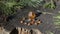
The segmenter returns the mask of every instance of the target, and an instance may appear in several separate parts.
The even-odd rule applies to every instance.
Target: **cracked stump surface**
[[[59,1],[55,3],[57,4],[57,6],[55,10],[43,9],[38,9],[43,13],[38,17],[37,18],[37,19],[41,19],[42,20],[42,24],[41,24],[38,26],[34,25],[30,26],[24,25],[19,23],[19,19],[23,14],[23,16],[27,15],[28,11],[29,10],[31,10],[27,8],[22,10],[18,10],[17,13],[18,13],[15,18],[14,18],[8,22],[9,24],[8,23],[9,26],[5,25],[8,26],[4,28],[9,31],[10,31],[10,28],[14,29],[12,27],[21,27],[30,29],[35,28],[39,29],[43,34],[47,34],[48,31],[53,32],[55,34],[60,34],[60,28],[55,28],[55,25],[53,24],[54,20],[53,22],[54,18],[52,17],[54,16],[59,13],[57,12],[60,11],[60,1]],[[52,14],[46,14],[48,13],[45,14],[42,12],[47,12]],[[36,10],[32,8],[32,10],[36,11]],[[11,27],[9,27],[10,25]],[[27,9],[28,9],[28,10],[27,11]],[[11,26],[12,25],[14,26]],[[8,28],[7,29],[7,27],[8,27]]]

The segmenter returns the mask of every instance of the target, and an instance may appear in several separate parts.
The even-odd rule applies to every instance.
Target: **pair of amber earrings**
[[[35,19],[36,15],[34,12],[30,12],[29,11],[28,16],[27,20],[24,16],[20,22],[21,23],[29,26],[30,25],[37,25],[41,24],[41,20],[39,19],[35,20],[37,19]]]

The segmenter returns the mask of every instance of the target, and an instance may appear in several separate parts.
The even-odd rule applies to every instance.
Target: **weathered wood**
[[[35,29],[30,29],[22,28],[18,27],[17,30],[18,28],[18,34],[43,34],[39,31],[41,30]]]
[[[39,31],[41,30],[35,29],[32,30],[35,32],[37,33],[35,34],[43,34]]]
[[[3,34],[3,31],[1,26],[0,29],[0,34]]]
[[[21,28],[18,27],[17,30],[18,30],[18,34],[21,34],[21,30],[22,32]]]
[[[3,27],[0,27],[0,34],[10,34],[10,31],[6,31]]]

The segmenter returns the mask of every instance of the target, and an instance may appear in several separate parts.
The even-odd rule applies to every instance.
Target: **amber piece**
[[[29,12],[28,17],[28,18],[32,19],[31,20],[35,18],[36,16],[34,12]]]

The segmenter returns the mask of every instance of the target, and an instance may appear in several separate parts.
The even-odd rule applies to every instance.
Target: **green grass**
[[[54,34],[54,33],[48,30],[49,31],[45,31],[46,33],[47,34]]]
[[[6,6],[9,7],[13,7],[11,6],[16,5],[16,2],[6,2]]]
[[[19,8],[24,8],[25,6],[34,7],[34,8],[38,7],[43,3],[40,3],[44,1],[42,0],[19,0],[18,2],[15,0],[0,0],[0,7],[1,11],[3,11],[5,15],[12,15],[17,12],[14,12],[18,9],[16,8],[21,9]]]
[[[26,6],[37,8],[41,6],[43,7],[44,3],[46,8],[46,6],[47,6],[51,8],[52,9],[56,7],[53,1],[51,0],[52,1],[47,4],[45,4],[44,0],[19,0],[18,2],[15,0],[0,0],[0,8],[2,12],[3,10],[4,14],[8,15],[12,15],[16,13],[15,11],[18,9],[24,8]]]
[[[55,9],[56,7],[56,5],[54,1],[52,0],[50,2],[46,2],[43,6],[45,8]]]
[[[57,14],[57,15],[53,17],[54,19],[54,25],[57,27],[55,28],[60,28],[60,13]]]

